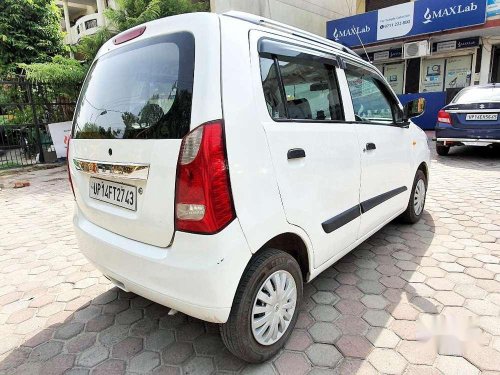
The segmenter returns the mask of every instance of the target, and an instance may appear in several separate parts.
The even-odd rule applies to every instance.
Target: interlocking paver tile
[[[465,359],[461,357],[449,356],[438,356],[436,367],[445,375],[460,375],[464,374],[471,375],[475,375],[479,374],[479,369],[470,363]]]
[[[339,328],[332,323],[322,322],[317,322],[309,328],[309,332],[312,338],[315,342],[322,343],[327,343],[334,344],[342,334]]]
[[[338,350],[332,345],[325,344],[315,343],[306,350],[306,354],[314,365],[325,367],[333,367],[339,363],[342,358],[342,356]]]
[[[296,375],[300,375],[308,373],[311,367],[308,360],[303,353],[289,352],[283,352],[275,362],[275,365],[277,369],[279,374],[288,375],[286,374]]]
[[[345,357],[366,358],[373,348],[369,341],[363,336],[355,336],[343,335],[338,341],[336,345],[340,351]]]
[[[389,324],[393,319],[389,313],[383,310],[374,310],[370,309],[363,315],[363,319],[369,324],[372,326],[377,327],[384,327],[389,325]]]
[[[409,362],[413,364],[424,365],[432,365],[434,362],[437,355],[437,349],[436,344],[432,341],[423,342],[421,341],[403,341],[398,348],[398,350],[407,360]]]
[[[398,344],[400,342],[400,338],[392,331],[388,329],[379,327],[372,327],[366,336],[369,341],[376,347],[383,348],[395,348]]]
[[[371,353],[368,358],[372,365],[380,372],[388,374],[398,374],[402,373],[407,364],[406,360],[402,356],[396,352],[388,349],[375,348]]]
[[[285,346],[286,349],[298,351],[303,351],[309,347],[313,342],[313,341],[306,331],[300,330],[294,330],[291,335]],[[315,339],[316,342],[320,342],[319,341]],[[328,322],[323,324],[329,324]],[[198,352],[200,351],[196,350],[198,354]],[[196,349],[196,343],[195,346]],[[340,331],[339,334],[340,336]]]
[[[175,342],[163,350],[162,354],[163,362],[171,364],[178,365],[182,363],[188,359],[194,352],[193,346],[191,343],[183,342]]]

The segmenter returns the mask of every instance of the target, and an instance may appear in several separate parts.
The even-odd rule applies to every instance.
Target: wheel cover
[[[417,183],[415,188],[414,195],[414,201],[413,203],[414,207],[414,211],[417,216],[420,215],[423,210],[425,202],[426,191],[426,187],[424,182],[421,178]]]
[[[268,346],[277,342],[287,330],[294,315],[297,301],[297,290],[295,281],[292,275],[288,272],[284,270],[279,270],[270,275],[261,285],[254,301],[251,316],[252,333],[254,337],[259,344]]]

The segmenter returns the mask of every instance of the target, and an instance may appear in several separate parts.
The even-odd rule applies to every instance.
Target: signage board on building
[[[438,42],[433,43],[432,48],[432,53],[438,53],[450,51],[458,49],[471,48],[479,47],[480,41],[479,37],[472,37],[470,38],[466,38],[455,40],[448,41]]]
[[[361,54],[360,56],[364,59],[372,62],[377,61],[394,59],[398,59],[402,57],[402,49],[400,48],[393,48],[393,49],[374,52],[370,52],[367,54]]]
[[[330,21],[327,22],[327,38],[351,47],[383,41],[439,32],[482,24],[486,22],[486,0],[420,0],[405,3],[353,16]]]

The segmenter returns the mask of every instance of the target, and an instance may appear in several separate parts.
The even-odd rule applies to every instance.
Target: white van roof
[[[340,50],[352,55],[359,57],[359,55],[346,46],[328,39],[295,27],[279,22],[267,18],[244,12],[236,11],[229,11],[222,14],[224,16],[230,17],[249,22],[261,26],[270,28],[302,38]]]

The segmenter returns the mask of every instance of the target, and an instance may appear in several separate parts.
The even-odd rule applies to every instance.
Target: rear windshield
[[[500,102],[500,87],[485,87],[481,88],[468,88],[463,90],[459,92],[455,98],[453,99],[452,103],[457,104],[463,104],[483,102]]]
[[[191,33],[183,32],[135,43],[104,55],[94,63],[82,89],[73,123],[73,138],[86,139],[179,139],[189,132],[192,100],[194,65],[194,38]]]

